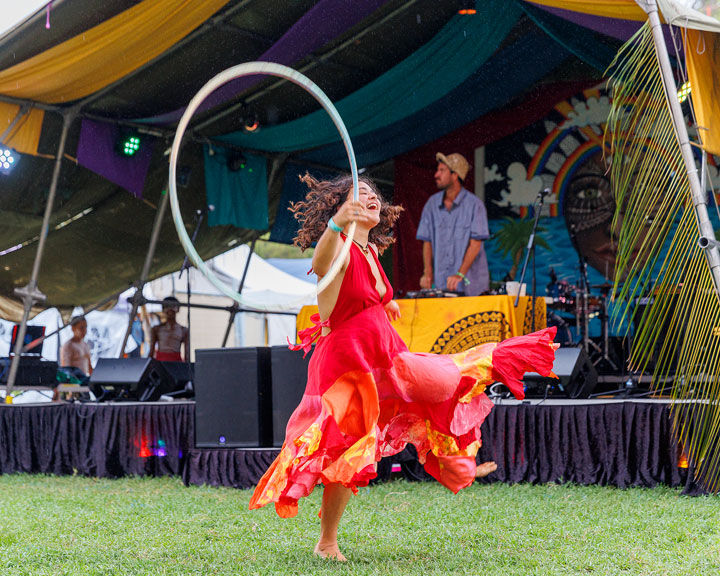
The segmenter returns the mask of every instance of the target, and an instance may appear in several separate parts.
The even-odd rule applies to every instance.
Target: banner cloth
[[[515,296],[499,295],[472,297],[403,299],[397,300],[401,313],[400,319],[392,323],[412,352],[447,353],[461,352],[475,346],[490,342],[499,342],[510,337],[532,333],[531,297],[521,297],[517,308],[514,307]],[[318,311],[318,306],[304,306],[297,315],[297,331],[313,326],[309,318]],[[546,328],[546,306],[544,298],[536,298],[535,315],[535,330]]]

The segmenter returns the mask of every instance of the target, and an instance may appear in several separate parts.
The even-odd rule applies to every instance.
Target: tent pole
[[[187,348],[185,351],[188,363],[190,362],[191,354],[191,307],[190,303],[191,297],[191,269],[192,265],[189,260],[189,256],[186,255],[182,266],[179,273],[178,278],[182,275],[183,271],[187,271],[186,280],[187,310],[187,340],[186,344]],[[194,245],[203,221],[205,211],[201,210],[197,210],[196,215],[196,222],[194,231],[190,242]]]
[[[20,120],[30,112],[30,108],[29,104],[25,104],[20,107],[18,112],[13,120],[2,134],[0,134],[0,144],[5,144],[5,138],[10,135],[12,131]]]
[[[44,214],[40,236],[30,279],[26,286],[15,289],[15,293],[22,298],[24,305],[24,311],[19,327],[7,382],[5,402],[12,403],[12,393],[18,370],[27,329],[27,324],[32,307],[36,302],[43,301],[47,298],[38,288],[37,282],[42,261],[59,178],[69,129],[78,112],[78,108],[74,107],[67,110],[63,115],[63,125]]]
[[[129,317],[128,324],[119,353],[119,358],[123,357],[126,346],[132,330],[132,326],[139,307],[143,301],[143,289],[148,277],[154,256],[162,225],[169,200],[169,196],[166,185],[165,189],[161,194],[161,200],[156,213],[151,234],[150,242],[141,274],[140,278],[136,285],[137,289],[132,299],[132,308]],[[151,356],[153,351],[149,351]]]
[[[701,237],[699,240],[705,240],[704,251],[712,277],[716,294],[720,299],[720,253],[713,226],[708,213],[706,197],[698,176],[698,169],[694,159],[684,118],[677,95],[677,90],[660,22],[656,0],[636,0],[641,7],[647,12],[652,32],[661,74],[665,88],[667,100],[676,135],[680,146],[687,176],[689,180],[696,219]]]
[[[256,238],[251,241],[250,249],[238,289],[238,293],[242,293],[252,256],[255,250],[257,238]],[[233,302],[228,322],[222,344],[222,348],[226,347],[230,332],[236,315],[239,309],[239,305],[237,302]]]
[[[4,95],[0,95],[0,102],[4,102],[20,106],[28,106],[31,108],[35,108],[51,112],[55,112],[62,115],[64,114],[64,110],[57,106],[44,103],[29,99],[15,98]]]

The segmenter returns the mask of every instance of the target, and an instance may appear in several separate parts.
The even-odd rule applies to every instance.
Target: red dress
[[[303,398],[288,422],[285,441],[279,455],[258,483],[250,502],[251,510],[274,501],[279,517],[291,517],[297,514],[298,500],[310,494],[317,484],[339,482],[355,491],[357,486],[365,486],[376,474],[376,464],[381,458],[400,452],[408,442],[414,444],[427,472],[455,493],[473,482],[476,468],[475,456],[480,445],[480,426],[492,408],[492,403],[484,393],[486,386],[496,381],[504,382],[518,399],[524,396],[521,378],[527,370],[548,376],[551,372],[554,356],[552,345],[555,328],[480,346],[458,354],[442,355],[410,352],[387,318],[384,307],[392,298],[392,290],[374,252],[373,256],[387,289],[382,300],[377,292],[371,267],[360,248],[353,245],[336,304],[329,319],[330,333],[319,339],[309,365],[308,382]],[[317,336],[321,329],[319,325],[300,334],[309,348],[312,333]]]

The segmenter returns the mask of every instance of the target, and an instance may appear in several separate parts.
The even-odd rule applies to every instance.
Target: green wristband
[[[470,284],[470,280],[462,273],[458,271],[456,274],[462,278],[464,285],[466,285],[466,286]]]

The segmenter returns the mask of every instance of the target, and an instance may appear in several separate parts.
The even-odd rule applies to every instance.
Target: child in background
[[[166,320],[161,324],[152,328],[151,335],[150,352],[150,356],[160,361],[181,362],[186,360],[188,355],[188,329],[176,322],[176,316],[179,310],[179,301],[173,297],[167,297],[163,300],[162,307]],[[184,354],[181,354],[181,349],[183,349]]]

